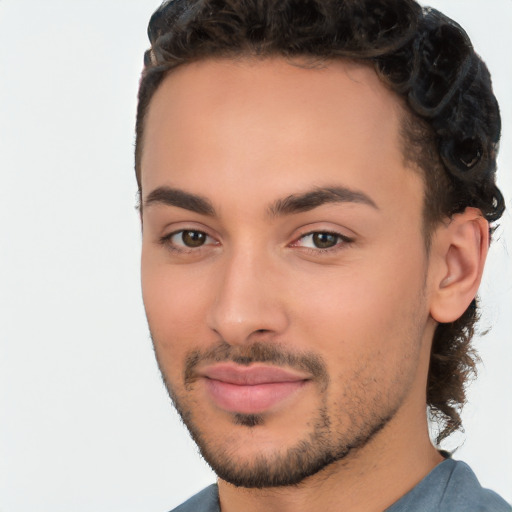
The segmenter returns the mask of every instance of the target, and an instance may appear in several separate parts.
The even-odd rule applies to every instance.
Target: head
[[[251,366],[262,362],[293,369],[289,392],[310,394],[316,412],[308,423],[307,436],[288,448],[286,457],[261,456],[262,467],[272,461],[294,483],[365,445],[382,430],[408,400],[407,391],[426,382],[425,403],[440,423],[439,441],[459,427],[466,380],[474,370],[476,356],[470,344],[478,314],[474,296],[457,316],[429,313],[431,267],[440,226],[456,225],[456,219],[474,215],[488,226],[503,214],[503,199],[495,184],[496,155],[501,121],[486,67],[475,53],[465,32],[455,23],[434,10],[422,9],[414,1],[230,1],[221,2],[177,0],[163,4],[150,20],[149,33],[152,46],[146,54],[137,115],[136,168],[142,208],[167,203],[215,220],[203,230],[197,218],[172,220],[175,231],[159,238],[168,246],[187,244],[187,256],[175,252],[170,263],[143,254],[143,282],[146,307],[159,363],[173,399],[208,461],[217,460],[213,438],[197,420],[201,382],[210,370],[214,362]],[[349,232],[330,231],[317,218],[307,219],[318,231],[296,233],[286,244],[308,262],[281,267],[275,260],[252,257],[233,246],[229,265],[219,255],[240,232],[235,221],[227,228],[219,219],[231,206],[253,235],[264,230],[250,214],[252,202],[275,214],[267,222],[283,214],[313,211],[316,203],[325,209],[341,200],[362,218],[381,208],[363,186],[371,179],[383,188],[396,193],[397,205],[386,212],[402,224],[403,238],[375,257],[392,262],[375,271],[361,262],[357,278],[357,250],[345,257],[346,276],[334,260],[327,260],[319,274],[309,270],[308,243],[331,250],[343,244],[364,245],[365,236]],[[240,184],[248,175],[215,161],[229,162],[238,149],[233,137],[233,154],[217,153],[211,126],[181,125],[204,134],[204,158],[189,159],[186,149],[203,151],[169,127],[169,152],[158,153],[153,143],[167,116],[185,122],[189,113],[204,109],[206,119],[214,119],[218,112],[211,105],[228,105],[240,113],[251,98],[260,95],[263,126],[273,134],[277,146],[297,158],[297,176],[272,153],[271,144],[256,144],[249,158],[258,174],[271,162],[275,171],[265,177],[265,184],[251,183],[254,197],[245,196]],[[317,183],[300,163],[313,161],[313,149],[297,147],[277,135],[301,126],[302,113],[317,131],[317,153],[325,141],[325,155],[337,144],[341,149],[331,157],[351,161],[367,151],[385,163],[375,176],[348,177],[348,187],[337,187],[336,174],[327,155],[323,182]],[[268,285],[268,305],[252,304],[259,318],[269,318],[243,332],[241,322],[229,322],[229,301],[238,285],[236,259],[246,273],[264,271],[260,293],[265,298]],[[155,282],[173,296],[164,306],[178,311],[189,299],[191,305],[209,294],[199,283],[208,281],[213,273],[221,274],[225,287],[204,306],[205,333],[196,328],[194,317],[174,319],[181,349],[159,325],[165,310],[158,311],[163,295],[154,296]],[[271,444],[265,426],[284,430],[291,417],[257,413],[265,404],[243,410],[230,402],[222,412],[237,428],[249,430],[262,445]],[[333,327],[341,328],[337,336],[346,376],[342,380],[329,360],[333,344],[308,345],[303,339],[329,339]],[[327,331],[310,332],[306,312],[297,310],[294,299],[306,290],[311,301],[311,318],[325,323]],[[171,155],[170,168],[191,171],[177,177],[178,189],[168,193],[174,177],[162,178],[162,164],[155,165],[155,153]],[[212,189],[212,197],[194,184],[205,182],[205,176],[193,170],[210,166],[223,190]],[[309,282],[320,279],[347,282],[345,290],[322,293]],[[374,347],[379,333],[395,341],[392,354],[385,355]],[[350,351],[348,339],[365,339],[364,364],[357,364],[362,354],[345,355]],[[400,266],[405,274],[396,280],[396,292],[386,291],[393,284],[379,278]],[[375,123],[391,119],[394,140],[375,132]],[[237,117],[240,134],[259,138],[253,122],[243,126],[243,117]],[[231,467],[224,468],[226,480],[251,485]],[[265,108],[291,121],[266,125]],[[386,158],[403,166],[404,173],[386,175]],[[228,120],[220,114],[219,135],[235,134]],[[308,110],[308,92],[324,95],[326,99]],[[373,322],[365,331],[361,306],[366,301]],[[370,135],[355,142],[346,124]],[[253,485],[278,485],[284,481],[276,479],[253,481]],[[336,306],[345,310],[338,325],[332,325]],[[196,293],[178,287],[197,278]],[[187,270],[164,277],[166,265]],[[205,98],[204,83],[212,83],[212,102]],[[307,417],[309,404],[296,407],[296,415]],[[347,442],[336,443],[331,430],[342,432]],[[340,403],[348,411],[333,418],[332,411]],[[374,124],[359,121],[365,107]],[[245,246],[253,256],[258,252],[248,239]],[[273,201],[263,202],[271,189],[277,191]],[[329,103],[343,122],[329,116]],[[382,396],[382,382],[395,382]],[[380,365],[397,369],[392,378]],[[285,85],[293,101],[278,91]],[[403,243],[411,239],[411,258]],[[337,83],[344,96],[342,101],[336,96]],[[322,457],[298,456],[320,451]],[[261,87],[270,87],[271,94],[260,94]],[[389,308],[379,306],[389,294]],[[173,362],[166,361],[166,351],[172,351]],[[234,98],[224,103],[223,90]],[[172,107],[172,98],[187,108]],[[269,289],[279,281],[280,293]],[[232,446],[242,441],[233,433]],[[306,391],[294,389],[307,381]],[[361,408],[373,411],[367,419]],[[283,225],[275,224],[275,238]],[[257,111],[248,109],[252,122]],[[240,189],[241,198],[230,206]],[[279,309],[289,303],[289,312]],[[359,410],[362,421],[353,418]]]

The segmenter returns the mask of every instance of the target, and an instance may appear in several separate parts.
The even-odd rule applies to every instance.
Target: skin
[[[486,221],[473,209],[439,226],[427,255],[422,229],[423,183],[420,172],[404,161],[399,131],[403,110],[399,101],[367,66],[341,61],[308,70],[277,58],[262,60],[208,60],[179,67],[166,78],[152,100],[146,121],[142,169],[142,281],[144,302],[160,368],[173,399],[216,472],[229,459],[232,466],[256,471],[258,458],[269,468],[277,467],[301,441],[309,440],[321,424],[320,443],[332,452],[346,450],[343,457],[293,486],[249,489],[218,480],[222,512],[241,510],[315,510],[382,511],[406,493],[442,460],[428,437],[425,391],[431,342],[437,320],[450,321],[460,315],[476,292],[487,247]],[[257,416],[259,424],[250,426],[215,403],[200,372],[212,361],[199,360],[193,379],[185,383],[185,367],[192,352],[202,354],[221,345],[232,356],[249,355],[255,346],[271,347],[293,357],[314,356],[323,364],[325,379],[303,369],[304,385]],[[342,201],[328,201],[307,210],[268,214],[283,199],[321,187],[342,187],[356,193]],[[165,186],[207,199],[214,213],[181,207],[153,193]],[[332,248],[318,249],[311,233],[334,233]],[[182,231],[204,234],[204,244],[187,248]],[[296,367],[282,363],[283,367],[299,373]]]

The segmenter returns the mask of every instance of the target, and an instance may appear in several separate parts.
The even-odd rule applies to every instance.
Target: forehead
[[[143,195],[160,185],[179,186],[206,195],[220,182],[229,186],[236,184],[239,190],[260,176],[277,192],[290,193],[290,186],[300,189],[341,179],[344,185],[358,189],[371,183],[385,171],[388,186],[400,188],[403,159],[400,129],[403,112],[399,98],[384,86],[371,67],[348,61],[332,61],[320,67],[309,67],[277,58],[263,60],[249,59],[232,60],[220,59],[200,61],[176,68],[163,81],[151,101],[146,121],[141,167]]]

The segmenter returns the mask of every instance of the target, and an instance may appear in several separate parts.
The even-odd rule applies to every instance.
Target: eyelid
[[[219,241],[209,233],[207,229],[203,229],[191,226],[185,226],[179,229],[175,229],[168,233],[158,238],[158,242],[167,248],[177,253],[182,253],[186,254],[199,252],[208,247],[219,245]],[[184,244],[172,243],[172,237],[187,232],[193,232],[205,234],[207,241],[202,245],[195,247],[190,247]],[[216,243],[207,242],[212,240]]]
[[[310,229],[302,233],[297,237],[294,240],[290,245],[290,247],[296,247],[304,251],[307,251],[315,254],[322,253],[332,253],[337,251],[354,242],[354,238],[342,233],[335,229],[324,229],[320,228],[318,229]],[[335,245],[327,248],[313,247],[308,247],[302,246],[299,242],[309,236],[312,236],[316,234],[327,234],[335,236],[339,239]]]
[[[159,232],[165,234],[157,235],[159,240],[162,240],[180,232],[189,231],[200,232],[218,241],[219,237],[217,232],[209,226],[204,224],[205,223],[185,219],[167,223],[159,228]]]

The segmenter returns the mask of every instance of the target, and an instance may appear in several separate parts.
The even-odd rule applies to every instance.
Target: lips
[[[198,373],[204,378],[207,393],[215,405],[228,412],[244,414],[258,414],[269,410],[285,402],[301,389],[310,380],[308,375],[278,367],[261,365],[242,366],[231,363],[223,363],[207,367]]]

